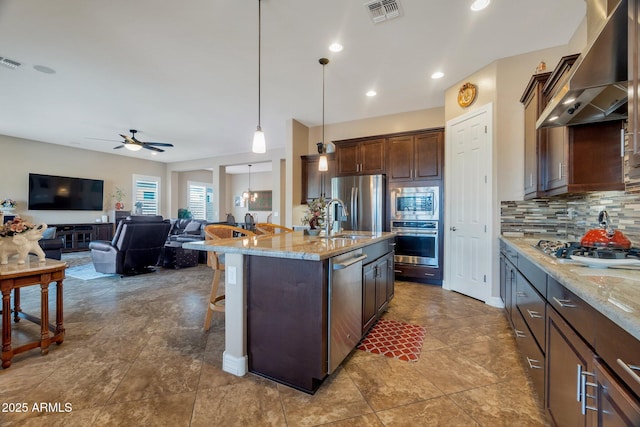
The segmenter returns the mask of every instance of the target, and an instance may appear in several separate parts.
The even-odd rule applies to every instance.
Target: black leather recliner
[[[171,225],[169,220],[163,220],[162,216],[129,216],[118,224],[115,234],[111,242],[98,240],[90,242],[89,246],[94,266],[97,272],[109,274],[132,275],[154,271],[148,267],[157,265],[161,251],[166,241]]]

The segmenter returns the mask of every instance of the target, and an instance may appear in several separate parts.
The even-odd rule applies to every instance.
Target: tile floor
[[[42,357],[37,349],[15,357],[11,368],[0,371],[0,425],[5,426],[298,426],[545,426],[543,414],[537,409],[531,389],[518,362],[512,334],[502,311],[461,295],[433,286],[397,281],[396,294],[385,317],[427,327],[427,334],[419,362],[406,362],[355,350],[338,370],[326,380],[317,393],[311,396],[251,374],[241,378],[221,371],[221,353],[224,341],[224,315],[216,313],[210,330],[206,334],[202,328],[212,271],[204,266],[179,270],[165,270],[130,278],[111,277],[85,281],[72,278],[65,279],[65,342]],[[30,288],[22,293],[24,311],[39,311],[38,295]],[[38,332],[38,328],[22,320],[14,329],[14,342]],[[24,403],[27,411],[16,412]]]

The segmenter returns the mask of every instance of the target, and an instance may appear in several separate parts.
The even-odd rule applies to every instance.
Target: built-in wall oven
[[[439,204],[440,188],[436,186],[430,187],[399,187],[390,189],[391,205],[391,231],[396,233],[395,262],[435,268],[439,268]]]
[[[395,256],[394,259],[396,263],[400,263],[417,265],[435,268],[439,267],[438,251],[439,253],[438,221],[398,220],[391,220],[391,231],[396,234]]]

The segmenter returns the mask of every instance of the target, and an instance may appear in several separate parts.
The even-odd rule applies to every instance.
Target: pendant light
[[[328,164],[327,157],[325,153],[326,150],[324,142],[325,140],[325,65],[329,63],[329,60],[326,58],[320,58],[319,62],[322,66],[323,71],[322,74],[322,141],[318,145],[318,151],[320,152],[321,156],[320,155],[318,170],[322,172],[328,171]]]
[[[261,127],[261,0],[258,0],[258,74],[258,125],[253,138],[252,151],[255,153],[266,153],[266,145],[264,133]]]
[[[251,169],[252,165],[250,164],[248,165],[249,169],[249,183],[248,190],[244,192],[243,191],[242,198],[245,200],[255,201],[257,197],[256,193],[251,194]]]

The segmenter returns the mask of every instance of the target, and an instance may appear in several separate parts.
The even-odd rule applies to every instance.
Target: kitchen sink
[[[354,240],[371,238],[373,236],[368,235],[354,234],[338,234],[330,237],[334,238],[347,239]]]

